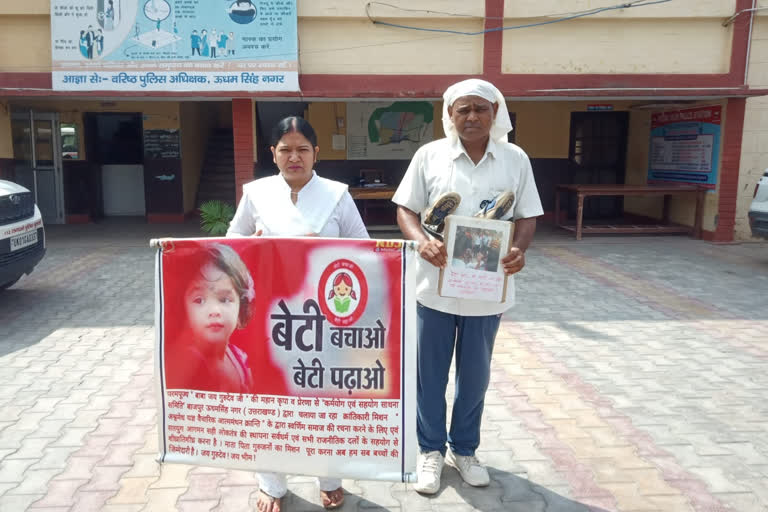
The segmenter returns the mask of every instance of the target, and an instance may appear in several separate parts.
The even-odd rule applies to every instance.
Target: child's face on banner
[[[213,345],[226,344],[237,325],[240,305],[240,300],[230,277],[214,265],[208,264],[202,268],[198,277],[190,285],[185,294],[184,303],[190,325],[195,337],[196,342],[206,345]]]
[[[348,295],[350,291],[351,287],[347,285],[343,282],[341,282],[333,288],[336,295],[340,297],[344,297]]]

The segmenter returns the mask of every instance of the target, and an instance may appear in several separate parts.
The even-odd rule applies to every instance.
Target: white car
[[[767,168],[762,177],[756,186],[753,199],[748,215],[753,236],[760,237],[768,239],[768,170]]]
[[[41,214],[34,201],[33,194],[27,189],[10,181],[0,180],[0,292],[14,284],[25,274],[30,274],[43,257],[46,250],[45,235]]]

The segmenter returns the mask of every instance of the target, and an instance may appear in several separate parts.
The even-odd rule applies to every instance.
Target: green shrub
[[[207,201],[200,206],[201,227],[202,231],[212,236],[224,236],[234,215],[235,211],[234,207],[230,204],[219,200]]]

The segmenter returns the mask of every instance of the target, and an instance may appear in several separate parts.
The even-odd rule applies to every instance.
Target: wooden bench
[[[556,186],[555,199],[555,222],[557,226],[575,232],[577,240],[582,240],[582,233],[687,233],[696,238],[701,238],[703,208],[706,188],[696,185],[601,185],[573,184],[560,184]],[[662,225],[617,225],[583,226],[583,215],[584,199],[591,196],[664,196]],[[695,218],[693,227],[679,225],[670,223],[671,195],[683,195],[694,196],[696,200]],[[575,193],[578,202],[575,226],[562,224],[560,212],[560,197],[563,192],[568,193]]]
[[[374,187],[350,187],[348,190],[353,199],[358,200],[373,200],[377,199],[382,200],[390,200],[393,196],[395,192],[396,188]]]

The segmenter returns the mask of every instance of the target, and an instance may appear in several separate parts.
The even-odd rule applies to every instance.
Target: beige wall
[[[346,103],[342,102],[316,102],[309,105],[307,119],[315,130],[318,137],[318,146],[320,147],[319,160],[346,160],[346,150],[334,150],[332,144],[332,139],[334,134],[339,134],[346,135]],[[343,120],[343,127],[337,127],[337,119]]]
[[[584,112],[592,101],[573,101],[571,102],[508,102],[508,110],[516,114],[516,142],[533,159],[568,159],[569,153],[571,112]],[[610,103],[615,111],[630,111],[625,181],[629,184],[647,184],[647,178],[651,111],[631,107],[648,102],[636,101],[612,101],[600,100],[599,103]],[[625,211],[654,218],[661,218],[663,199],[648,197],[627,197],[625,201]],[[687,225],[693,225],[695,206],[695,202],[686,198],[678,197],[672,200],[671,221]],[[716,192],[706,194],[703,222],[703,228],[712,232],[715,228],[718,196]],[[725,102],[701,102],[702,105],[720,104],[725,106]],[[722,116],[725,122],[727,112]]]
[[[647,185],[648,159],[651,125],[651,110],[636,110],[630,112],[629,123],[625,183],[635,185]],[[625,211],[636,214],[661,219],[663,198],[653,197],[628,197],[624,199]]]
[[[748,75],[748,84],[752,87],[765,87],[768,83],[768,16],[761,16],[755,18],[753,25],[752,38],[750,50],[750,57]],[[768,13],[768,10],[764,11],[759,11]],[[768,4],[768,1],[764,3]]]
[[[517,127],[517,143],[533,158],[568,158],[570,118],[571,111],[586,111],[588,102],[508,102],[508,111],[516,113]],[[308,119],[317,132],[320,149],[320,160],[342,160],[346,158],[346,150],[332,150],[332,137],[334,133],[346,134],[346,102],[314,102],[309,104]],[[442,102],[436,101],[434,105],[434,139],[444,137],[442,122]],[[624,110],[630,104],[626,102],[614,102],[615,110]],[[337,130],[335,120],[336,116],[344,119],[344,127]]]
[[[373,25],[366,19],[341,19],[329,18],[299,19],[300,67],[302,73],[313,74],[477,74],[482,73],[483,38],[479,36],[452,36]],[[434,20],[412,19],[407,22],[428,28],[458,30],[473,32],[483,30],[481,19]],[[403,20],[391,20],[387,21],[403,23]],[[405,82],[402,88],[407,89]]]
[[[49,17],[47,14],[39,15],[5,15],[0,9],[0,72],[13,72],[18,73],[51,71],[51,41]],[[10,3],[24,5],[26,3],[7,0],[1,0],[2,4]]]
[[[302,73],[336,74],[360,74],[367,73],[390,74],[470,74],[481,73],[483,40],[482,36],[460,36],[395,28],[371,23],[366,14],[366,0],[312,0],[298,2],[300,54],[300,68]],[[378,4],[370,6],[370,14],[376,18],[386,22],[437,29],[473,32],[483,30],[484,3],[458,0],[421,0],[417,2],[394,0],[388,4],[409,9],[421,9],[432,13],[415,12]],[[442,12],[466,13],[470,17],[455,17],[438,14]]]
[[[198,185],[207,149],[208,138],[215,127],[215,121],[217,113],[215,104],[203,102],[185,102],[180,104],[179,112],[180,125],[184,127],[180,132],[183,195],[184,213],[188,213],[194,209]]]
[[[631,184],[647,184],[649,141],[651,126],[651,110],[633,110],[630,115],[630,127],[628,140],[627,165],[626,183]],[[663,197],[627,197],[625,201],[625,211],[639,215],[660,219],[662,215]],[[695,200],[691,198],[673,196],[671,204],[670,217],[672,222],[690,226],[694,225],[695,205]],[[706,193],[702,222],[703,229],[707,231],[714,231],[716,227],[716,219],[718,211],[719,189]],[[727,121],[727,110],[725,101],[710,101],[697,104],[699,105],[721,105],[723,109],[721,129],[721,154],[723,138]],[[722,175],[722,155],[715,155],[718,161],[718,184]],[[687,105],[685,108],[693,107],[698,105]],[[666,110],[675,110],[675,108],[670,108]]]
[[[13,146],[11,130],[10,111],[8,103],[4,101],[0,101],[0,158],[13,158]]]
[[[83,112],[138,112],[143,113],[143,129],[180,129],[179,118],[179,102],[156,102],[134,101],[109,102],[89,101],[76,101],[61,99],[56,100],[20,100],[11,102],[11,107],[22,108],[32,108],[41,112],[55,112],[60,114],[60,122],[65,123],[71,123],[76,125],[80,140],[81,159],[87,159],[84,140]]]
[[[415,12],[396,8],[401,7],[408,9],[419,9],[437,13],[441,12],[460,13],[480,18],[484,17],[484,2],[479,1],[453,0],[391,0],[385,5],[373,5],[371,11],[372,16],[391,18],[412,18]],[[299,18],[310,17],[341,17],[346,18],[365,17],[367,0],[299,0],[298,5],[298,14]]]
[[[58,112],[62,123],[76,124],[80,140],[81,159],[87,159],[84,141],[83,112],[141,112],[143,116],[143,129],[181,129],[182,171],[184,202],[185,213],[194,209],[197,189],[207,146],[207,137],[215,127],[227,128],[231,127],[231,108],[227,110],[228,104],[219,102],[135,102],[129,101],[109,102],[59,100],[51,101],[41,100],[15,101],[12,106],[18,107],[33,108],[42,112]],[[0,101],[0,158],[12,158],[9,116],[6,112],[6,103]],[[229,111],[229,126],[227,124],[225,111]],[[4,129],[6,123],[8,128]]]
[[[345,135],[348,124],[346,117],[346,102],[312,102],[307,112],[307,119],[315,130],[318,136],[318,144],[320,148],[319,160],[346,160],[347,150],[332,150],[332,134],[340,134]],[[444,134],[442,126],[442,102],[434,102],[434,139],[443,138]],[[336,118],[342,119],[343,127],[337,128]]]
[[[516,114],[515,140],[517,145],[524,149],[530,158],[568,158],[570,130],[570,118],[571,112],[580,109],[581,103],[565,102],[508,102],[508,110]]]
[[[735,237],[740,240],[747,240],[752,238],[747,215],[753,196],[755,186],[768,166],[768,97],[748,98],[746,104],[738,189],[735,230]]]
[[[15,1],[5,0],[0,2],[0,15],[48,15],[50,12],[50,0],[33,0]]]
[[[747,215],[753,196],[755,184],[759,181],[764,169],[768,168],[768,98],[764,97],[747,98],[746,105],[737,201],[735,236],[739,240],[748,240],[752,238]],[[753,27],[748,75],[748,84],[754,88],[768,88],[768,10],[757,11]],[[768,7],[768,0],[760,0],[758,7]]]
[[[502,70],[506,73],[620,73],[625,74],[648,73],[727,73],[729,68],[732,34],[732,25],[727,28],[722,27],[722,18],[698,19],[602,19],[590,17],[531,29],[504,31]],[[526,19],[507,19],[504,24],[515,25],[525,23]]]
[[[676,0],[676,1],[636,8],[606,11],[595,17],[602,18],[681,18],[714,17],[727,18],[735,12],[736,0]],[[532,17],[543,16],[553,13],[572,12],[581,12],[593,9],[615,6],[620,3],[613,0],[569,0],[565,10],[563,0],[506,0],[505,5],[505,17],[509,18],[520,17]]]
[[[581,19],[538,27],[504,32],[503,71],[509,73],[727,73],[733,26],[723,27],[722,21],[733,13],[736,0],[680,0],[651,6],[616,10]],[[300,66],[303,73],[334,74],[476,74],[482,72],[483,37],[418,31],[373,24],[366,15],[366,0],[306,0],[298,3],[298,29],[300,44]],[[5,50],[0,63],[0,71],[48,71],[51,63],[49,5],[48,0],[13,1],[0,1],[0,48]],[[378,20],[423,28],[475,32],[483,30],[484,2],[464,2],[460,0],[421,0],[417,2],[393,0],[403,10],[375,3],[369,11]],[[508,26],[543,20],[542,15],[613,5],[615,0],[573,0],[565,10],[560,0],[506,0],[504,24]],[[445,12],[468,14],[462,17],[448,16]],[[413,12],[414,8],[429,12]]]

